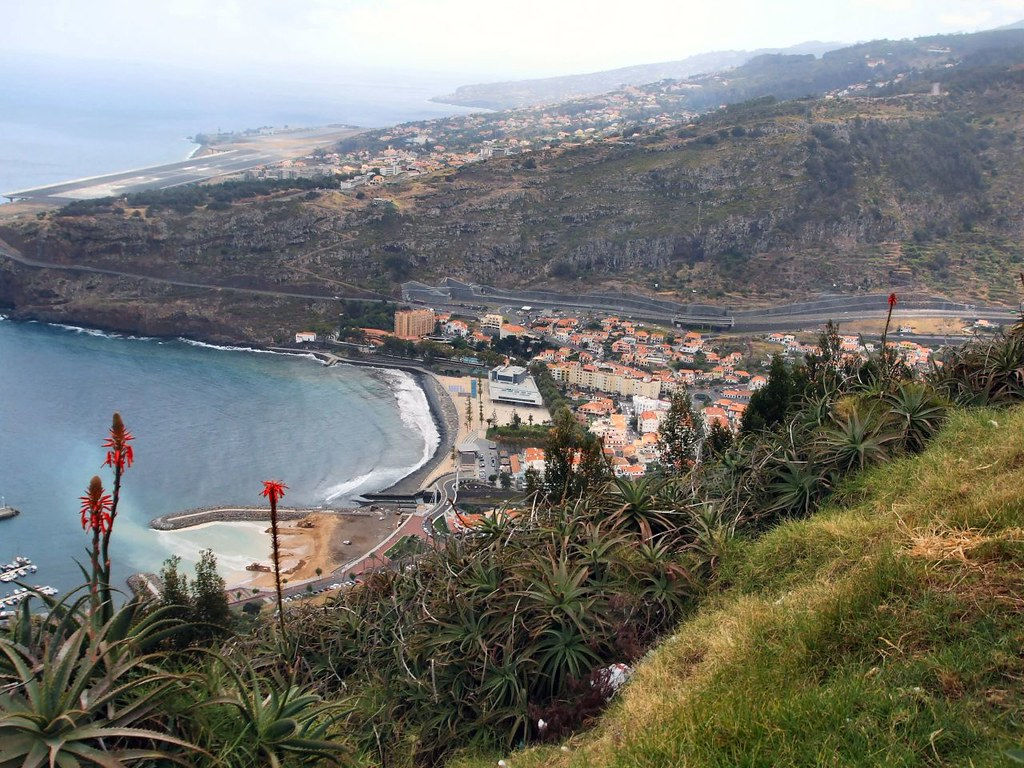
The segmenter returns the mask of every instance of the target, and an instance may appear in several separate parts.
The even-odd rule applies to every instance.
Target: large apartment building
[[[415,309],[411,310],[400,310],[395,312],[395,335],[403,339],[414,340],[433,333],[435,326],[435,315],[433,309]]]
[[[584,388],[628,396],[639,396],[657,399],[661,392],[661,382],[656,380],[640,380],[605,371],[587,369],[575,364],[565,363],[550,366],[550,372],[555,379]]]

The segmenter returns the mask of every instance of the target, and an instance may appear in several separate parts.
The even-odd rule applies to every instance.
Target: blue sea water
[[[186,159],[197,146],[187,139],[195,134],[271,126],[279,128],[323,125],[336,123],[371,128],[465,112],[462,108],[429,102],[429,97],[450,91],[461,78],[418,73],[372,70],[329,72],[308,71],[261,73],[198,72],[106,62],[74,62],[32,59],[6,59],[0,50],[0,193]]]
[[[437,444],[437,434],[424,394],[407,374],[346,366],[327,367],[308,358],[218,349],[185,341],[125,338],[33,323],[0,322],[0,492],[22,515],[0,522],[0,561],[7,562],[16,554],[29,556],[40,566],[34,582],[66,589],[81,582],[75,559],[85,562],[87,538],[80,527],[78,499],[95,473],[110,484],[101,446],[113,411],[118,410],[135,436],[135,465],[127,472],[114,539],[115,576],[119,581],[135,571],[154,571],[169,554],[179,554],[188,565],[205,546],[218,552],[223,573],[236,572],[255,559],[265,559],[268,542],[261,525],[225,523],[178,532],[158,532],[147,527],[151,518],[174,511],[212,504],[260,505],[261,480],[278,479],[290,486],[284,503],[296,506],[338,505],[357,493],[382,489],[425,461]]]

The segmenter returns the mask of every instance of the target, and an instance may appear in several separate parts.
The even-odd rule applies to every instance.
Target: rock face
[[[21,268],[0,259],[0,301],[24,316],[75,321],[148,333],[191,333],[210,338],[279,339],[316,320],[331,324],[337,312],[326,302],[166,285],[145,276],[218,286],[348,295],[364,290],[395,296],[397,283],[412,278],[430,281],[447,276],[499,285],[654,289],[706,301],[767,301],[819,291],[885,289],[894,284],[1012,304],[1024,225],[1024,72],[1000,72],[940,99],[923,96],[738,105],[674,131],[536,153],[528,168],[522,156],[495,159],[379,191],[395,205],[384,205],[346,193],[279,194],[233,204],[225,210],[179,209],[154,204],[142,215],[112,206],[83,215],[52,214],[0,230],[0,236],[32,258],[48,263],[89,265],[126,273],[121,277]]]

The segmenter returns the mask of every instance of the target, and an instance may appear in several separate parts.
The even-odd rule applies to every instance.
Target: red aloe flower
[[[119,413],[114,412],[112,425],[109,431],[109,437],[105,440],[103,447],[108,449],[104,465],[114,467],[122,472],[133,464],[133,448],[129,443],[135,438],[126,428]]]
[[[898,298],[895,292],[891,292],[888,297],[888,304],[891,310],[898,302]]]
[[[110,511],[112,507],[112,499],[110,495],[106,494],[99,477],[94,476],[90,482],[86,494],[80,498],[81,504],[81,521],[83,530],[91,530],[95,533],[101,533],[108,530],[111,522]]]
[[[277,501],[284,496],[284,491],[289,487],[282,483],[277,481],[263,481],[263,488],[261,495],[269,499],[272,504],[276,504]]]

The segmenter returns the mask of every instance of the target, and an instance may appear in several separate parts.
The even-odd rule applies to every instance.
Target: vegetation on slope
[[[547,150],[524,156],[497,158],[381,189],[393,206],[341,191],[287,189],[227,188],[228,198],[193,206],[192,193],[170,193],[148,210],[32,218],[0,234],[35,258],[213,283],[331,295],[394,294],[398,283],[414,278],[432,281],[447,276],[500,285],[624,286],[703,300],[765,300],[804,296],[810,290],[877,290],[897,285],[1013,304],[1014,275],[1024,261],[1021,239],[1024,133],[1024,73],[1020,51],[997,49],[943,72],[940,97],[929,96],[927,71],[894,85],[882,96],[776,102],[771,97],[735,105],[665,131],[632,133],[629,138]],[[170,311],[168,302],[146,302],[158,287],[116,281],[96,275],[57,280],[49,273],[4,266],[0,300],[34,315],[123,316],[127,304],[152,315]],[[249,302],[244,325],[283,335],[295,318],[284,308],[261,312],[261,302]],[[187,312],[215,326],[224,325],[219,302],[191,302]],[[330,314],[330,306],[311,306],[304,325]],[[230,295],[230,303],[241,307],[246,297]],[[235,201],[235,193],[258,196]]]
[[[1024,461],[982,447],[977,433],[946,439],[926,457],[914,461],[947,416],[950,405],[996,406],[1024,401],[1024,325],[1006,336],[953,353],[927,381],[915,380],[889,347],[865,362],[843,358],[833,327],[800,367],[775,366],[762,402],[765,428],[723,445],[697,465],[681,450],[673,466],[638,481],[609,478],[601,444],[562,410],[547,437],[544,481],[527,509],[485,520],[472,536],[450,537],[407,567],[381,570],[324,605],[285,612],[276,617],[226,616],[223,604],[195,611],[180,604],[213,584],[186,590],[168,567],[161,600],[135,599],[118,611],[111,597],[108,552],[123,476],[137,457],[132,436],[116,416],[105,447],[115,475],[111,496],[96,476],[82,500],[82,527],[92,532],[91,573],[84,595],[49,604],[45,617],[32,616],[26,600],[0,644],[0,754],[15,754],[18,764],[114,764],[137,765],[158,754],[196,766],[319,765],[326,759],[353,765],[426,766],[463,754],[564,737],[592,721],[609,699],[617,663],[633,663],[683,621],[682,637],[720,637],[715,622],[734,602],[759,616],[758,603],[782,606],[763,626],[730,619],[731,654],[757,649],[765,657],[737,672],[716,642],[672,640],[652,657],[618,707],[640,726],[608,737],[606,753],[623,764],[671,764],[681,758],[668,735],[704,745],[709,762],[735,760],[743,749],[797,760],[821,730],[848,716],[864,733],[833,734],[834,747],[865,763],[888,748],[904,764],[926,744],[939,761],[984,753],[1010,739],[1014,727],[998,704],[970,709],[975,685],[1013,696],[1016,658],[1001,653],[1019,639],[1013,580],[1021,570],[1015,539],[997,540],[1020,499],[1004,491],[1005,506],[971,505],[1012,476],[979,474],[1000,466],[1015,473]],[[994,567],[953,575],[945,582],[892,543],[921,533],[982,544]],[[669,708],[652,706],[641,681],[654,670],[680,669],[677,648],[709,690]],[[986,411],[958,417],[954,431],[1007,419],[1016,436],[1024,414]],[[842,487],[842,499],[865,512],[835,514],[793,527]],[[930,701],[923,676],[936,658],[965,665],[939,675],[950,687]],[[912,683],[921,707],[906,711],[876,688],[875,677],[889,687]],[[687,705],[710,712],[714,701],[731,703],[721,719],[686,720]],[[897,462],[851,487],[841,482],[857,470]],[[955,599],[967,586],[984,599],[976,614]],[[936,462],[951,485],[933,487],[927,469]],[[909,480],[923,486],[916,501],[895,494]],[[267,482],[272,521],[283,483]],[[784,723],[805,739],[787,741]]]
[[[628,686],[594,731],[569,740],[564,747],[536,748],[504,756],[509,768],[564,766],[640,768],[698,766],[1009,765],[1006,753],[1024,740],[1024,612],[1024,492],[1024,406],[1006,410],[984,409],[957,413],[926,453],[883,465],[846,483],[827,508],[807,519],[786,522],[761,537],[735,541],[722,556],[718,576],[700,610],[640,664]],[[459,768],[493,766],[496,758],[454,761]]]

